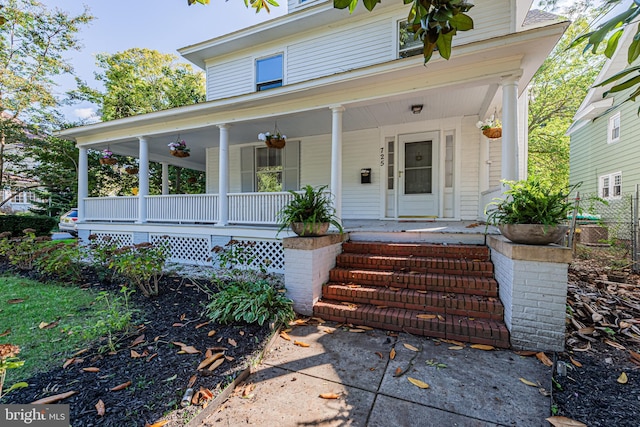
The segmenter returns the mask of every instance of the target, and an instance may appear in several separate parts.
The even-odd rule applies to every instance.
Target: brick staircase
[[[493,268],[487,246],[465,245],[452,245],[351,241],[343,243],[343,253],[338,256],[336,266],[330,273],[330,281],[323,285],[322,298],[314,307],[314,315],[329,320],[446,339],[450,339],[505,348],[509,348],[509,333],[503,322],[503,307],[498,297],[497,284],[493,277]]]

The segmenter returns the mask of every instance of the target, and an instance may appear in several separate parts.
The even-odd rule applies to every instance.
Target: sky
[[[254,25],[267,19],[271,19],[286,13],[286,0],[279,1],[280,7],[272,7],[270,15],[263,10],[257,15],[254,9],[245,7],[243,0],[212,0],[208,6],[197,4],[188,7],[187,0],[87,0],[83,1],[69,0],[40,0],[50,9],[58,8],[73,15],[81,14],[84,4],[96,19],[87,26],[82,27],[78,35],[84,47],[79,51],[68,51],[66,56],[74,67],[76,75],[98,89],[100,85],[93,78],[94,72],[98,71],[95,62],[95,53],[115,53],[134,47],[155,49],[163,53],[177,54],[177,49],[219,36],[236,30]],[[88,119],[96,112],[96,107],[89,103],[83,103],[68,107],[62,110],[69,121]],[[59,85],[56,92],[61,95],[75,87],[75,80],[70,76],[64,76],[57,80]]]

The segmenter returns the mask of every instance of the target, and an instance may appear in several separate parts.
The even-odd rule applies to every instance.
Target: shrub
[[[37,256],[34,262],[34,266],[38,272],[45,275],[56,276],[56,279],[75,281],[80,281],[82,274],[81,253],[77,243],[70,244],[61,242],[53,245],[47,245],[38,250]]]
[[[159,281],[163,274],[163,272],[169,252],[169,246],[165,243],[154,244],[147,242],[143,243],[124,247],[114,250],[110,260],[109,267],[136,285],[146,297],[158,295],[159,289]]]
[[[283,289],[278,289],[266,280],[263,279],[251,282],[232,282],[224,287],[217,293],[212,296],[207,308],[208,315],[211,320],[224,324],[240,321],[262,325],[266,321],[277,323],[285,323],[293,319],[295,315],[292,306],[293,302],[282,294]]]
[[[114,254],[117,249],[117,245],[110,236],[105,236],[101,238],[94,234],[89,236],[90,243],[88,246],[88,250],[92,264],[95,269],[98,276],[101,280],[104,279],[112,280],[115,272],[109,268]]]
[[[0,242],[0,255],[6,258],[11,265],[23,270],[33,270],[35,261],[40,255],[43,246],[43,242],[49,242],[51,237],[45,236],[36,237],[34,229],[24,229],[24,237],[11,239],[4,235]]]
[[[15,235],[20,235],[24,229],[35,229],[34,234],[40,236],[49,234],[57,224],[56,218],[39,215],[0,215],[0,231],[4,232],[8,231]]]

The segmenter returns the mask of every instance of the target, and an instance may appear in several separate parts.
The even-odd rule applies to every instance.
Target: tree
[[[41,3],[35,0],[7,0],[2,9],[4,22],[0,29],[0,188],[10,187],[13,176],[24,175],[22,146],[46,129],[46,125],[56,113],[54,109],[58,106],[58,101],[54,95],[54,77],[64,73],[72,73],[73,69],[64,56],[68,50],[78,50],[80,46],[77,34],[81,26],[90,22],[94,18],[85,11],[81,14],[73,17],[59,10],[50,11]],[[7,147],[17,148],[13,154],[8,151]],[[38,126],[29,125],[37,122]]]
[[[91,101],[99,106],[102,120],[110,120],[197,103],[205,100],[205,80],[203,72],[195,72],[189,64],[177,62],[177,56],[143,48],[134,48],[114,54],[98,54],[95,62],[101,71],[95,73],[96,80],[104,84],[104,91],[93,89],[81,80],[77,80],[78,89],[70,93],[71,99]],[[91,176],[90,191],[92,196],[117,195],[131,195],[137,184],[136,176],[122,173],[122,168],[98,165],[99,154],[91,152],[88,165],[96,172]],[[170,174],[173,191],[203,192],[204,181],[196,171],[185,171],[187,182],[182,184],[182,169],[170,166]],[[161,174],[160,165],[151,163],[150,168],[150,182],[155,188],[150,189],[151,194],[158,193],[161,185]],[[136,163],[135,158],[118,156],[119,165]],[[195,184],[188,182],[191,177],[197,177]]]
[[[585,55],[574,49],[567,49],[574,38],[588,27],[588,18],[584,11],[580,11],[579,17],[574,21],[553,51],[534,76],[530,84],[529,101],[529,156],[528,173],[542,180],[563,186],[568,184],[569,172],[569,138],[565,134],[576,112],[596,77],[603,63],[603,59],[593,55]]]

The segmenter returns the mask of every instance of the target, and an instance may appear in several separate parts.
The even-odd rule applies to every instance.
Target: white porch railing
[[[138,218],[138,198],[134,196],[128,196],[124,197],[93,197],[84,199],[85,215],[85,219],[91,221],[136,221]]]
[[[278,224],[277,217],[278,212],[294,197],[288,192],[266,193],[255,193],[234,193],[228,194],[229,200],[229,222],[241,224],[257,224],[274,225]]]
[[[150,196],[146,196],[147,210],[147,221],[175,223],[187,222],[214,223],[218,220],[218,204],[219,196],[216,194],[186,194],[182,195],[172,195]]]

